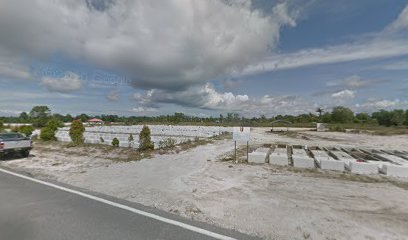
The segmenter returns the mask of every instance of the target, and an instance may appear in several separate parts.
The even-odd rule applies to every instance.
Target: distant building
[[[101,125],[105,122],[102,120],[97,118],[93,118],[87,121],[90,125]]]

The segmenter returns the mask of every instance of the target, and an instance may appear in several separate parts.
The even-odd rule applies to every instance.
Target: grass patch
[[[389,127],[370,124],[348,123],[350,124],[328,124],[329,130],[332,131],[342,132],[359,133],[366,133],[376,135],[388,136],[389,135],[403,135],[408,134],[408,127],[406,126],[393,126]]]

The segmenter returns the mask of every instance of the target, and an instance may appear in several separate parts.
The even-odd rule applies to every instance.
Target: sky
[[[357,112],[372,112],[381,109],[408,109],[408,4],[406,0],[340,0],[169,0],[163,1],[141,0],[52,0],[1,0],[0,7],[0,116],[16,115],[37,105],[48,105],[54,113],[69,114],[87,113],[92,115],[113,114],[128,116],[146,116],[165,115],[180,112],[194,116],[207,117],[232,112],[249,117],[264,115],[314,113],[319,106],[327,111],[338,105],[346,106]]]

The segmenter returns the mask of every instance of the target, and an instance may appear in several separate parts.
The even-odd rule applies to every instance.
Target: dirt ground
[[[45,179],[49,178],[84,188],[162,209],[180,215],[269,239],[408,239],[408,180],[388,178],[383,176],[362,176],[317,170],[297,170],[290,167],[277,167],[266,164],[238,164],[219,161],[220,156],[227,155],[233,150],[234,144],[232,140],[217,140],[211,143],[177,153],[155,154],[148,158],[137,161],[115,161],[127,152],[123,150],[107,151],[98,147],[87,146],[79,149],[67,148],[62,144],[37,145],[29,158],[4,161],[0,165],[31,173],[36,177]],[[345,146],[367,148],[378,148],[392,150],[405,150],[408,145],[408,136],[376,136],[360,134],[299,131],[279,134],[267,132],[267,128],[254,128],[251,133],[251,145],[280,142],[284,143],[329,146]]]

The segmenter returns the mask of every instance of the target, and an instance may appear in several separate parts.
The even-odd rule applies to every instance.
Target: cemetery
[[[248,162],[253,163],[269,163],[273,165],[292,166],[298,168],[306,168],[310,169],[319,168],[323,170],[346,171],[356,174],[383,174],[389,176],[408,178],[408,154],[397,152],[393,154],[389,152],[380,150],[371,150],[354,148],[350,149],[333,147],[327,147],[292,145],[275,144],[269,148],[261,147],[248,154]]]
[[[152,141],[155,145],[157,147],[160,142],[169,138],[174,139],[177,144],[185,142],[189,140],[193,140],[196,138],[208,138],[220,135],[224,133],[229,133],[233,130],[227,127],[199,126],[183,126],[161,125],[149,125]],[[84,137],[85,143],[111,145],[112,140],[116,137],[119,141],[119,147],[130,147],[137,148],[139,145],[139,134],[142,129],[143,125],[134,125],[132,126],[89,126],[85,128]],[[69,133],[69,127],[59,128],[56,134],[57,140],[63,142],[70,142],[71,140]],[[132,135],[133,140],[129,142],[129,136]]]
[[[269,128],[249,128],[241,127],[149,125],[155,146],[162,140],[171,138],[178,143],[198,138],[211,141],[178,151],[180,145],[169,151],[160,149],[145,155],[136,150],[141,126],[118,126],[96,125],[86,127],[84,134],[86,144],[70,146],[69,128],[60,128],[56,135],[59,141],[47,143],[36,142],[32,154],[29,158],[1,162],[2,166],[27,172],[36,177],[51,179],[64,183],[156,208],[175,214],[205,222],[209,222],[264,236],[275,236],[270,226],[275,226],[279,234],[291,237],[296,230],[298,239],[307,239],[307,233],[321,232],[336,239],[364,239],[381,226],[388,227],[395,239],[403,239],[407,232],[406,225],[408,191],[408,157],[406,136],[380,136],[353,133],[312,131],[308,129],[285,129],[290,132],[271,132]],[[109,147],[115,136],[119,140],[120,148]],[[224,132],[233,133],[221,138],[212,138]],[[233,155],[236,146],[239,161],[234,161]],[[131,133],[133,140],[129,149],[129,137]],[[299,221],[311,224],[299,225]],[[227,155],[229,160],[221,160]]]

